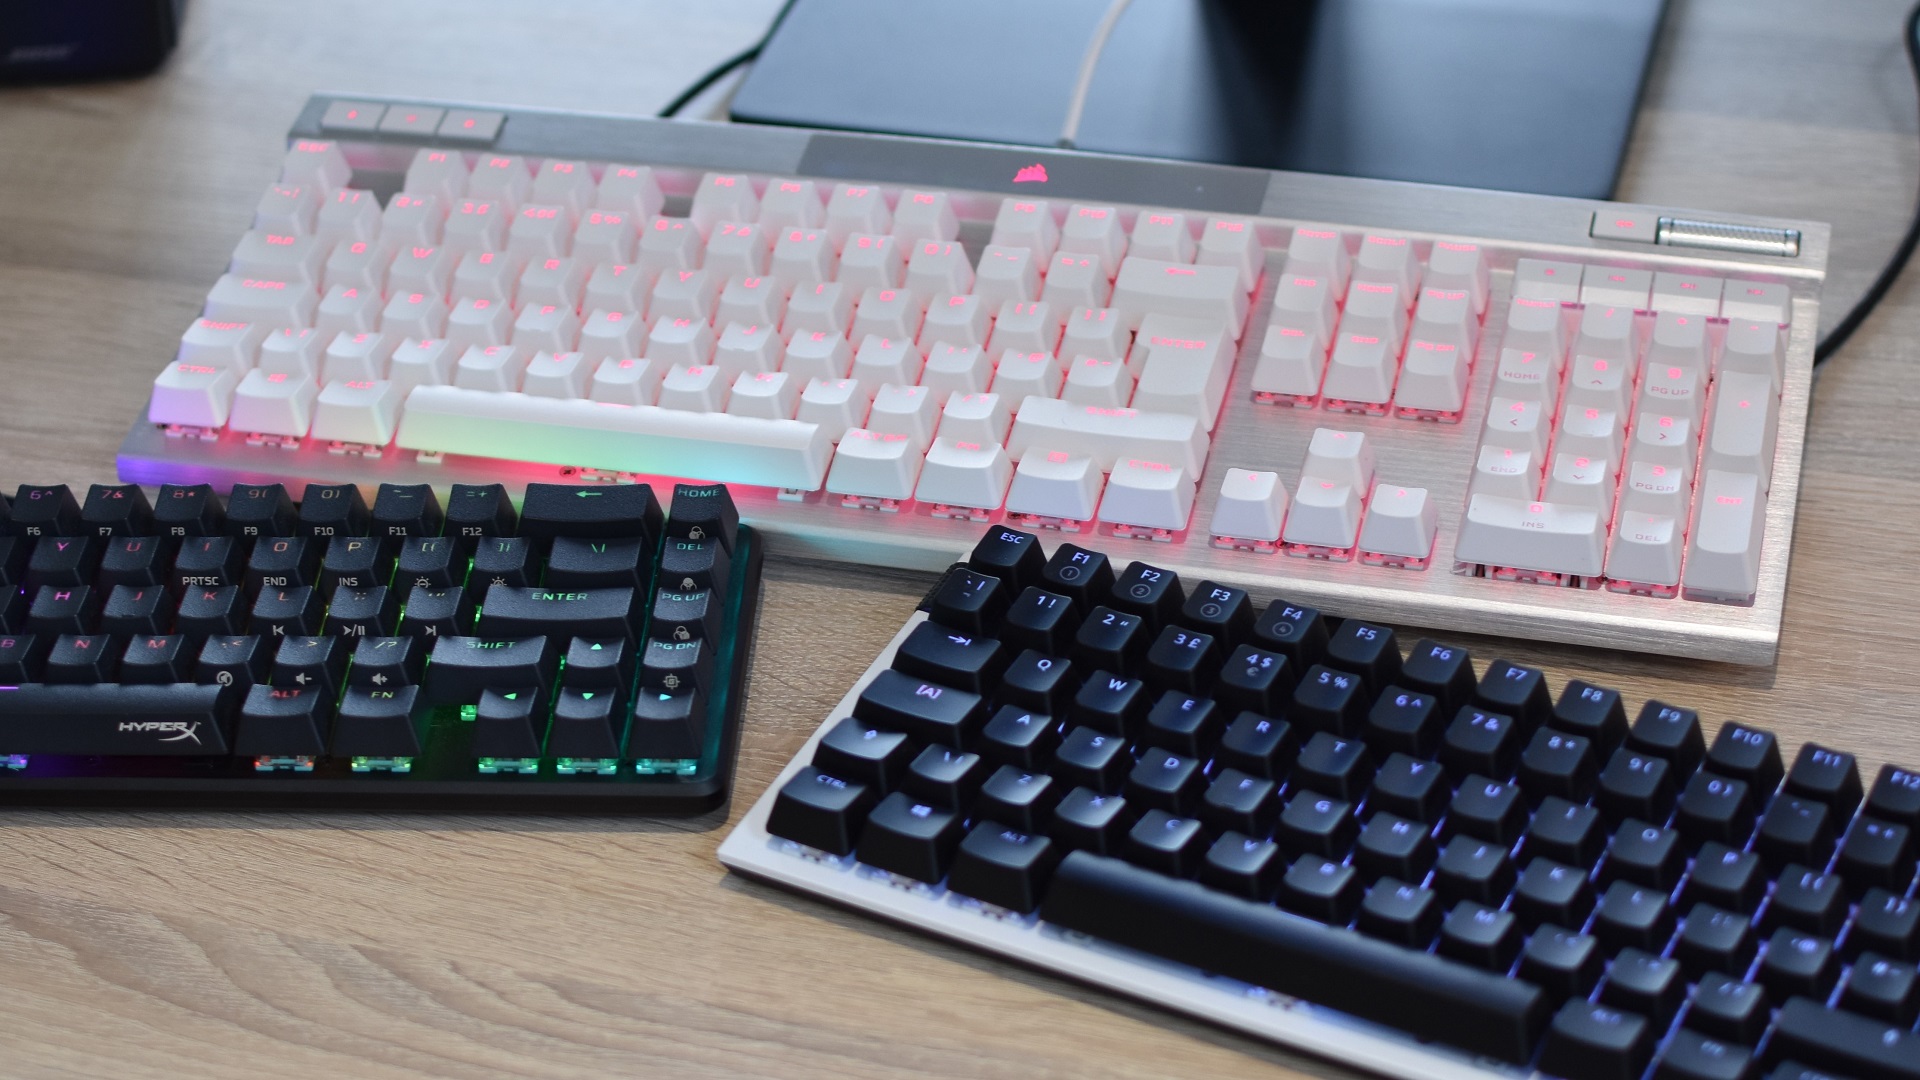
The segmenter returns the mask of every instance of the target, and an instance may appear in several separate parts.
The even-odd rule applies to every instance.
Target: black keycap
[[[175,631],[197,641],[238,632],[249,622],[248,608],[238,586],[230,585],[215,589],[196,588],[185,591],[180,597],[176,610]],[[282,626],[285,633],[303,632],[304,623],[295,623],[291,629]],[[317,623],[317,597],[313,597],[309,589],[303,594],[312,600],[315,608],[313,622]]]
[[[1296,760],[1292,774],[1295,785],[1299,788],[1333,796],[1349,802],[1357,802],[1370,785],[1374,768],[1365,744],[1355,739],[1344,739],[1323,731],[1314,733],[1302,748]]]
[[[444,516],[437,497],[430,484],[400,485],[383,483],[378,486],[370,520],[372,535],[396,538],[415,536],[439,536],[442,530]]]
[[[317,583],[320,563],[325,550],[324,542],[299,537],[264,537],[254,542],[243,576],[249,596],[255,596],[270,589],[289,589]],[[198,541],[188,541],[186,546],[190,547]]]
[[[1436,895],[1429,890],[1390,877],[1381,879],[1368,889],[1357,915],[1356,928],[1364,934],[1423,951],[1439,930],[1443,906]]]
[[[1417,759],[1401,753],[1390,754],[1375,775],[1371,798],[1371,806],[1409,819],[1430,823],[1438,820],[1452,795],[1443,767],[1434,762]]]
[[[1202,796],[1208,785],[1203,760],[1154,747],[1144,750],[1128,775],[1123,793],[1134,805],[1182,816],[1190,816],[1199,812]]]
[[[1371,692],[1377,693],[1398,676],[1401,664],[1399,649],[1391,628],[1348,618],[1330,636],[1326,650],[1328,666],[1360,675]]]
[[[408,536],[400,542],[392,575],[392,585],[403,593],[415,587],[428,588],[444,588],[460,583],[465,573],[464,558],[457,570],[454,564],[456,541],[442,537]]]
[[[37,635],[56,636],[63,634],[86,633],[92,631],[97,623],[103,598],[97,591],[87,586],[45,586],[33,593],[24,628]]]
[[[1565,1004],[1553,1018],[1542,1048],[1539,1066],[1544,1073],[1576,1080],[1639,1080],[1650,1061],[1658,1034],[1644,1017],[1610,1006],[1574,1000]]]
[[[1051,821],[1053,807],[1063,793],[1062,785],[1046,774],[1026,771],[1011,765],[1003,765],[992,773],[981,787],[975,806],[975,818],[1027,833],[1043,832]]]
[[[374,688],[390,688],[401,685],[413,685],[419,683],[428,650],[412,638],[389,636],[368,636],[354,642],[349,671],[349,684]]]
[[[1627,744],[1631,748],[1666,759],[1673,766],[1678,776],[1684,777],[1697,768],[1704,756],[1706,748],[1697,713],[1692,710],[1671,706],[1656,700],[1649,700],[1642,708],[1630,731]]]
[[[1675,926],[1674,915],[1667,901],[1667,893],[1625,881],[1616,881],[1604,891],[1597,906],[1592,932],[1612,949],[1634,947],[1657,953],[1662,951]]]
[[[264,589],[255,599],[248,618],[248,633],[278,638],[311,635],[320,631],[325,608],[320,592],[313,586],[298,586],[289,588]],[[184,627],[193,597],[209,590],[190,590],[181,601],[180,616]],[[231,632],[229,628],[210,632]]]
[[[177,592],[183,592],[192,588],[213,588],[240,583],[243,579],[239,569],[239,542],[232,537],[195,537],[183,541],[175,555],[172,570],[165,576],[169,586]]]
[[[638,538],[618,539],[596,539],[561,537],[553,539],[542,581],[548,588],[561,589],[610,588],[616,587],[639,588],[646,584],[649,571],[647,564],[648,555]],[[669,576],[663,572],[661,580],[669,587],[688,592],[703,590],[709,587],[705,582],[698,582],[690,589],[681,589],[680,575]],[[450,546],[452,541],[439,541]]]
[[[783,785],[770,810],[766,826],[771,834],[829,854],[844,856],[853,852],[869,811],[879,799],[878,791],[865,785],[840,779],[809,766],[803,768]]]
[[[1920,904],[1885,889],[1871,889],[1863,898],[1843,943],[1848,958],[1857,958],[1868,950],[1905,961],[1920,959],[1920,950],[1915,947],[1920,941]]]
[[[635,607],[636,590],[628,588],[580,589],[517,588],[510,586],[490,586],[484,595],[477,632],[484,636],[523,637],[546,635],[559,639],[574,636],[605,638],[631,636],[638,613]],[[676,643],[696,647],[698,642]]]
[[[1037,587],[1027,587],[1016,599],[1007,612],[996,633],[1011,648],[1030,649],[1046,655],[1065,656],[1080,626],[1072,600],[1065,595],[1046,591]]]
[[[1228,768],[1221,770],[1208,787],[1201,803],[1200,816],[1218,832],[1235,831],[1251,835],[1268,836],[1281,808],[1276,782]]]
[[[1601,984],[1599,994],[1600,1002],[1650,1018],[1655,1032],[1664,1030],[1683,1000],[1687,983],[1677,962],[1635,949],[1626,949],[1613,959]]]
[[[1911,1027],[1920,1008],[1920,983],[1912,966],[1874,954],[1866,954],[1854,964],[1842,987],[1840,1005],[1844,1009],[1905,1027]]]
[[[275,644],[254,636],[224,635],[208,638],[199,649],[192,676],[193,682],[237,687],[242,693],[257,683],[265,682],[271,669]],[[187,644],[191,650],[191,638]]]
[[[1193,818],[1174,815],[1160,809],[1149,809],[1128,830],[1123,855],[1129,861],[1169,876],[1191,878],[1198,874],[1209,846],[1201,823]]]
[[[92,685],[21,684],[0,689],[0,754],[200,756],[227,754],[227,724],[236,699],[226,696],[220,686],[184,684],[150,685],[101,683]]]
[[[1251,712],[1241,712],[1228,726],[1220,741],[1216,756],[1219,765],[1263,777],[1276,779],[1284,778],[1292,757],[1295,743],[1291,727],[1283,720]]]
[[[1748,1048],[1684,1029],[1675,1033],[1661,1052],[1653,1074],[1653,1080],[1743,1080],[1750,1075],[1751,1057]]]
[[[1449,804],[1442,831],[1445,836],[1468,836],[1505,847],[1511,846],[1522,834],[1528,823],[1526,802],[1517,787],[1475,774],[1465,778]]]
[[[1161,630],[1146,654],[1146,678],[1157,687],[1191,693],[1201,690],[1210,684],[1219,659],[1217,643],[1211,635],[1168,623]]]
[[[85,530],[100,536],[137,536],[154,535],[152,509],[142,489],[137,485],[96,485],[91,485],[81,511],[81,521]]]
[[[1124,736],[1137,729],[1147,713],[1150,699],[1146,685],[1137,679],[1122,678],[1105,671],[1094,671],[1075,695],[1069,711],[1069,723],[1085,726],[1105,733]]]
[[[1307,670],[1296,687],[1287,714],[1293,723],[1309,731],[1326,731],[1341,735],[1358,736],[1363,729],[1368,708],[1368,700],[1362,679],[1357,675],[1315,664]]]
[[[1838,1010],[1829,1010],[1816,1000],[1788,1000],[1780,1011],[1766,1050],[1771,1059],[1787,1058],[1850,1075],[1898,1080],[1920,1079],[1920,1035]]]
[[[492,586],[527,587],[537,579],[538,560],[534,557],[531,542],[523,537],[482,539],[474,548],[465,583],[480,597]]]
[[[1623,746],[1610,759],[1600,775],[1596,803],[1610,819],[1617,822],[1629,818],[1653,821],[1665,821],[1675,798],[1673,767],[1666,759]]]
[[[182,538],[190,536],[217,535],[225,532],[226,514],[209,484],[186,485],[162,484],[153,505],[153,515],[156,531],[163,536]]]
[[[1200,868],[1199,879],[1210,887],[1250,900],[1269,901],[1276,895],[1288,866],[1276,844],[1235,831],[1227,831],[1210,846]]]
[[[401,635],[434,639],[467,634],[472,630],[474,606],[471,596],[458,586],[446,589],[412,588],[407,594],[397,632]]]
[[[929,597],[926,607],[931,622],[971,635],[990,633],[998,626],[1008,606],[1005,586],[998,578],[963,568],[955,568],[947,574]]]
[[[1433,887],[1450,903],[1465,899],[1496,907],[1513,886],[1515,877],[1507,848],[1468,836],[1460,836],[1446,842],[1435,865]]]
[[[33,539],[9,536],[0,536],[0,586],[10,593],[19,587],[23,579],[28,561],[38,541]],[[4,513],[0,511],[0,528],[5,526]]]
[[[1039,912],[1047,922],[1318,1003],[1422,1037],[1512,1062],[1527,1061],[1544,1022],[1545,1007],[1536,989],[1437,957],[1293,918],[1273,908],[1077,851],[1062,862]]]
[[[1148,632],[1140,616],[1101,606],[1094,607],[1077,632],[1072,648],[1072,657],[1089,668],[1116,671],[1128,671],[1148,645]]]
[[[274,686],[304,688],[313,687],[330,694],[340,686],[349,657],[349,648],[330,636],[290,636],[280,640],[275,650],[271,679]]]
[[[1178,621],[1189,628],[1209,634],[1230,649],[1250,636],[1254,623],[1254,605],[1245,590],[1221,585],[1204,579],[1198,584],[1181,609]]]
[[[1520,874],[1513,895],[1512,910],[1530,930],[1546,923],[1566,927],[1582,927],[1595,902],[1587,873],[1545,858],[1532,859]]]
[[[1139,615],[1145,620],[1151,634],[1176,621],[1186,599],[1184,589],[1176,573],[1136,561],[1120,572],[1109,590],[1109,604],[1114,608]]]
[[[1920,773],[1889,765],[1883,765],[1867,798],[1867,812],[1880,820],[1913,826],[1920,825]]]
[[[88,684],[108,681],[114,678],[118,656],[113,639],[105,635],[60,635],[55,640],[44,662],[42,680],[48,683]]]
[[[1747,785],[1744,781],[1722,777],[1703,769],[1692,776],[1678,799],[1675,820],[1679,831],[1695,846],[1710,840],[1742,847],[1752,831],[1754,817]]]
[[[977,746],[984,757],[1026,770],[1039,770],[1047,767],[1061,738],[1060,730],[1052,715],[1008,704],[999,709],[980,731]]]
[[[234,754],[246,757],[262,756],[266,757],[319,756],[326,754],[332,730],[334,712],[332,696],[317,688],[254,686],[247,691],[236,722]]]
[[[1369,712],[1364,733],[1365,740],[1377,751],[1384,753],[1401,752],[1417,757],[1432,757],[1444,728],[1444,721],[1439,711],[1437,698],[1431,693],[1407,690],[1394,684],[1382,691]]]
[[[161,537],[114,537],[104,542],[97,580],[101,588],[108,589],[121,584],[140,585],[159,585],[168,580],[166,570],[174,541]]]
[[[1193,757],[1209,757],[1224,728],[1226,713],[1210,699],[1192,696],[1174,691],[1168,691],[1160,696],[1149,709],[1139,735],[1141,741]]]
[[[913,630],[898,648],[893,665],[896,670],[912,676],[978,693],[984,691],[1008,663],[1005,651],[997,640],[930,622],[923,622]]]
[[[1616,831],[1605,862],[1601,865],[1600,880],[1603,885],[1619,881],[1626,881],[1670,892],[1685,870],[1688,851],[1677,832],[1635,819],[1627,819]]]
[[[39,681],[41,669],[52,642],[51,636],[27,634],[0,634],[0,682],[15,684]]]
[[[986,778],[989,768],[980,755],[944,746],[932,745],[924,748],[909,764],[900,788],[917,800],[947,810],[959,812],[969,808],[975,794]]]
[[[1120,852],[1128,829],[1137,815],[1122,797],[1100,793],[1085,787],[1076,787],[1069,791],[1056,806],[1048,829],[1049,835],[1067,850],[1087,850],[1103,855]]]
[[[569,485],[531,483],[526,486],[519,525],[519,535],[543,543],[563,535],[587,538],[640,538],[649,549],[662,533],[664,515],[652,489],[645,484]]]
[[[350,484],[328,485],[308,484],[303,492],[295,529],[297,535],[320,539],[342,536],[367,536],[370,524],[369,513],[358,486]]]
[[[622,689],[629,683],[632,666],[631,643],[622,639],[601,639],[574,638],[568,643],[564,669],[564,685],[578,689]]]
[[[1461,709],[1444,732],[1438,754],[1440,762],[1457,774],[1478,773],[1493,777],[1504,777],[1512,774],[1514,764],[1524,740],[1521,723],[1507,715],[1472,706]]]
[[[708,641],[666,642],[650,638],[644,645],[640,654],[639,687],[676,694],[711,690],[714,644]]]
[[[1357,831],[1351,805],[1341,800],[1308,792],[1294,796],[1287,804],[1279,817],[1274,838],[1290,856],[1312,854],[1331,859],[1343,858],[1351,847]]]
[[[1317,609],[1275,600],[1265,610],[1255,623],[1254,638],[1256,643],[1285,655],[1296,670],[1302,670],[1318,662],[1324,654],[1328,637],[1325,621]]]
[[[1599,813],[1591,806],[1573,803],[1553,796],[1542,802],[1527,827],[1523,850],[1526,858],[1545,857],[1564,864],[1579,867],[1591,866],[1600,856],[1607,844],[1607,834]]]
[[[146,684],[160,684],[191,681],[192,656],[186,639],[178,636],[137,635],[128,641],[119,665],[119,681],[123,683]]]
[[[98,624],[101,633],[117,635],[164,634],[172,627],[175,607],[172,595],[163,587],[156,585],[135,586],[122,584],[113,586],[102,608]]]
[[[440,637],[434,643],[424,681],[427,705],[475,704],[484,690],[491,688],[546,687],[552,684],[553,662],[545,637],[508,640],[458,636]]]
[[[540,690],[533,687],[511,689],[489,689],[481,694],[470,730],[469,753],[477,759],[536,758],[541,756],[548,713]]]
[[[1805,996],[1824,1001],[1836,982],[1840,965],[1831,941],[1818,935],[1784,926],[1772,933],[1758,971],[1758,980],[1776,1001],[1796,996]]]
[[[921,744],[935,744],[963,747],[971,745],[973,732],[986,719],[983,701],[979,695],[929,682],[889,670],[876,675],[856,701],[854,716],[868,723],[903,732]]]
[[[605,760],[621,756],[621,740],[627,717],[620,709],[622,695],[608,690],[585,690],[563,686],[554,696],[554,706],[545,749],[547,756],[564,759]]]
[[[1709,973],[1700,977],[1691,998],[1684,1023],[1687,1028],[1750,1046],[1758,1043],[1769,1023],[1769,1010],[1764,989],[1758,985],[1746,982],[1738,976]]]
[[[1825,865],[1832,852],[1834,836],[1833,816],[1824,803],[1794,795],[1781,794],[1774,801],[1763,815],[1753,847],[1771,869],[1795,862],[1805,865]]]
[[[1402,687],[1432,697],[1440,713],[1450,716],[1472,697],[1476,682],[1470,655],[1466,649],[1442,644],[1423,638],[1416,642],[1402,664],[1397,683]]]
[[[1547,991],[1555,1001],[1586,996],[1597,982],[1604,968],[1604,958],[1600,942],[1594,938],[1562,927],[1547,925],[1531,934],[1520,954],[1518,977]]]
[[[960,844],[954,856],[948,885],[952,891],[1000,908],[1024,914],[1039,906],[1042,891],[1060,857],[1059,847],[1046,836],[1007,828],[987,821],[975,826]]]
[[[1002,527],[995,527],[987,530],[969,556],[968,565],[975,572],[998,578],[1002,583],[1004,595],[1013,596],[1038,581],[1047,561],[1038,538],[1032,534]]]
[[[26,593],[11,584],[0,584],[0,632],[24,632],[27,622],[29,606]]]
[[[661,589],[655,591],[649,625],[649,635],[664,640],[713,640],[718,637],[723,614],[720,602],[710,590],[684,593]]]
[[[1080,548],[1071,544],[1062,544],[1057,547],[1043,569],[1038,584],[1044,590],[1066,596],[1082,614],[1091,611],[1094,606],[1106,602],[1115,577],[1111,564],[1103,553]]]
[[[15,537],[73,536],[81,535],[80,508],[67,485],[20,485],[16,491],[11,507],[9,528]]]
[[[1682,891],[1683,905],[1691,905],[1704,902],[1729,911],[1751,914],[1766,892],[1766,876],[1756,855],[1710,841],[1696,852],[1693,868]]]
[[[674,538],[662,543],[659,567],[660,582],[664,585],[684,592],[704,589],[722,593],[728,592],[730,573],[730,559],[725,549],[714,539],[697,540]],[[640,551],[639,541],[631,541],[638,562]],[[549,573],[552,565],[550,556]]]
[[[1609,757],[1627,736],[1628,727],[1620,694],[1614,690],[1594,686],[1575,679],[1566,685],[1547,722],[1557,729],[1589,739],[1595,748],[1597,758]]]
[[[367,588],[342,587],[333,596],[327,611],[325,630],[328,634],[350,639],[391,634],[395,630],[399,607],[398,597],[383,584]]]
[[[1354,865],[1370,878],[1390,877],[1415,882],[1422,881],[1437,857],[1437,849],[1429,827],[1423,823],[1406,819],[1384,811],[1375,811],[1361,831],[1354,852]]]
[[[1067,732],[1056,752],[1052,772],[1064,782],[1107,794],[1117,794],[1134,761],[1127,752],[1125,737],[1101,732],[1089,727],[1075,727]]]
[[[481,485],[453,484],[445,511],[445,534],[462,542],[462,550],[471,553],[481,537],[508,537],[517,532],[515,512],[504,486],[499,484]]]
[[[1902,888],[1914,875],[1914,849],[1910,826],[1881,821],[1862,815],[1856,819],[1841,846],[1837,865],[1853,896],[1859,896],[1872,887]]]
[[[1439,955],[1481,968],[1505,977],[1522,945],[1522,933],[1513,914],[1463,900],[1443,916],[1438,951]]]
[[[1330,925],[1343,926],[1349,923],[1364,894],[1364,888],[1357,874],[1351,867],[1313,855],[1306,855],[1294,860],[1283,877],[1277,901],[1281,907]]]
[[[1847,902],[1838,876],[1825,874],[1797,864],[1789,864],[1779,875],[1774,891],[1762,915],[1761,929],[1769,932],[1784,925],[1827,938],[1835,937],[1847,914]]]
[[[1285,656],[1256,646],[1243,644],[1238,646],[1219,669],[1212,693],[1230,713],[1245,710],[1270,715],[1278,711],[1290,697],[1293,684],[1292,674]]]
[[[636,694],[627,740],[626,756],[645,762],[662,762],[671,766],[704,757],[709,728],[704,698],[699,692],[681,693],[642,690]]]
[[[1584,802],[1591,792],[1596,779],[1595,757],[1590,741],[1584,737],[1545,727],[1535,731],[1526,748],[1521,752],[1518,768],[1518,781],[1529,799],[1536,803],[1550,796],[1558,796],[1569,801]]]
[[[1729,723],[1722,726],[1707,756],[1706,767],[1718,774],[1746,781],[1756,808],[1763,806],[1771,799],[1784,774],[1777,741],[1772,732],[1737,723]]]
[[[103,543],[99,538],[87,536],[66,537],[50,536],[38,540],[29,559],[23,581],[24,588],[31,595],[45,587],[66,588],[92,583],[97,575]]]
[[[1708,972],[1720,972],[1739,977],[1747,970],[1757,949],[1757,940],[1747,916],[1702,903],[1691,907],[1675,944],[1674,955],[1691,977],[1696,979]]]
[[[1811,743],[1803,745],[1786,779],[1785,791],[1824,803],[1834,812],[1836,820],[1843,821],[1852,815],[1862,799],[1862,785],[1854,755],[1833,750]]]
[[[946,870],[963,835],[963,825],[960,815],[914,800],[902,792],[895,792],[880,801],[869,815],[857,848],[858,861],[892,873],[931,884],[946,876]]]
[[[1500,658],[1491,662],[1476,687],[1475,700],[1487,710],[1512,717],[1522,729],[1528,732],[1545,723],[1551,715],[1553,704],[1547,689],[1544,673]]]

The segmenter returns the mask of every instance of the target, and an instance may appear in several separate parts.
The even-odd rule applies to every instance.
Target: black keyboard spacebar
[[[1039,914],[1050,923],[1317,1004],[1429,1040],[1508,1062],[1523,1063],[1530,1059],[1549,1019],[1549,1005],[1542,991],[1533,985],[1323,925],[1269,906],[1215,892],[1195,883],[1171,878],[1113,859],[1078,851],[1069,855],[1056,871]]]
[[[221,685],[175,684],[32,684],[0,688],[0,754],[200,756],[228,753]]]

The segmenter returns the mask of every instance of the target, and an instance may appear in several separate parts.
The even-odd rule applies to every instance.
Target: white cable
[[[1111,0],[1109,7],[1098,24],[1083,56],[1062,129],[1056,144],[1061,148],[1073,149],[1095,71],[1104,48],[1118,20],[1129,5],[1130,0]]]

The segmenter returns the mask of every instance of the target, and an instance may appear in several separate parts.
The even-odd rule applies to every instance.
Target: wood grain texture
[[[3,812],[0,830],[0,1072],[9,1076],[777,1077],[1352,1076],[1351,1072],[727,875],[713,859],[725,815],[679,822],[363,815]],[[0,481],[90,482],[110,474],[118,439],[274,174],[285,127],[310,91],[325,89],[613,111],[649,112],[707,66],[756,37],[778,0],[570,0],[561,3],[193,0],[183,49],[161,75],[137,83],[0,91]],[[1498,655],[1700,708],[1712,725],[1733,717],[1863,752],[1863,765],[1920,760],[1920,706],[1911,688],[1920,631],[1912,563],[1920,530],[1920,481],[1914,478],[1916,284],[1905,284],[1820,380],[1779,666],[1757,670],[1452,635],[1485,659]],[[1897,36],[1904,0],[1674,0],[1620,190],[1632,200],[1830,220],[1835,225],[1829,320],[1863,290],[1901,230],[1916,182],[1915,106]],[[770,566],[735,809],[756,795],[909,612],[927,580],[912,575],[783,562]]]

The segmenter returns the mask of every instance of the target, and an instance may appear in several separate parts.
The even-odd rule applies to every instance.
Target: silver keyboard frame
[[[1225,469],[1276,470],[1291,493],[1314,428],[1364,430],[1375,444],[1380,481],[1427,487],[1441,514],[1432,566],[1416,571],[1215,549],[1197,524],[1177,546],[1094,533],[1061,533],[1058,539],[1247,590],[1263,602],[1281,596],[1364,619],[1755,665],[1772,664],[1779,638],[1829,237],[1827,225],[1596,201],[1101,155],[870,135],[508,108],[498,139],[486,145],[385,133],[324,133],[319,120],[332,100],[392,103],[397,99],[325,94],[310,99],[289,138],[337,137],[347,146],[359,183],[390,193],[415,148],[423,145],[649,164],[663,170],[670,210],[684,211],[693,176],[711,170],[946,187],[961,192],[962,240],[977,252],[989,229],[979,216],[1011,192],[1274,218],[1270,224],[1392,231],[1421,240],[1474,239],[1493,247],[1493,290],[1465,417],[1456,426],[1256,404],[1249,387],[1281,256],[1271,252],[1199,490],[1193,522],[1209,523]],[[1752,605],[1740,606],[1465,577],[1451,572],[1453,549],[1494,368],[1515,258],[1600,261],[1782,282],[1790,288],[1792,312],[1758,590]],[[212,442],[168,437],[137,416],[117,456],[120,477],[134,483],[358,483],[370,493],[379,483],[471,483],[582,482],[579,469],[448,455],[438,464],[421,464],[411,452],[391,449],[379,458],[249,445],[231,436]],[[775,489],[733,485],[742,518],[765,532],[771,554],[938,571],[962,555],[979,534],[975,523],[843,508],[820,492],[799,501],[780,500]],[[1642,213],[1799,231],[1798,255],[1777,257],[1592,238],[1592,215],[1624,208]],[[968,189],[928,179],[916,156],[951,163],[1045,161],[1057,176],[1046,190],[985,182]],[[1099,169],[1109,170],[1143,198],[1121,200],[1101,186]],[[477,106],[408,100],[409,105]]]

